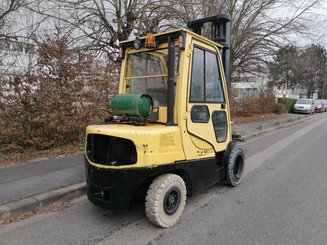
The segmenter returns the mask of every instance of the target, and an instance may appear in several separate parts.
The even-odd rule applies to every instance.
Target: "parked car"
[[[318,99],[314,101],[315,105],[315,112],[320,112],[318,113],[325,112],[326,112],[327,106],[327,100],[319,99]]]
[[[315,111],[314,100],[310,99],[298,99],[293,108],[293,112],[296,113],[301,113],[314,114]]]
[[[325,107],[323,102],[321,100],[317,100],[314,102],[315,112],[317,113],[321,113],[325,111]]]
[[[327,112],[327,100],[321,99],[315,101],[322,101],[320,102],[324,103],[324,112]]]

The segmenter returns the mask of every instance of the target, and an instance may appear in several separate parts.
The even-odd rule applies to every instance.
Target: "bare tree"
[[[302,87],[306,89],[307,95],[308,98],[312,97],[314,92],[318,92],[320,98],[325,97],[325,93],[326,75],[326,67],[327,55],[326,50],[324,47],[317,45],[312,45],[303,50],[301,55],[301,59],[299,61],[302,67],[303,79],[299,81]]]
[[[293,88],[298,85],[299,81],[303,79],[303,68],[301,63],[300,65],[301,53],[301,49],[293,45],[286,45],[288,46],[282,47],[273,54],[273,61],[268,63],[268,66],[270,78],[273,84],[279,88],[282,86],[286,86],[286,88]]]
[[[232,34],[231,65],[231,74],[236,77],[238,73],[253,71],[261,71],[266,69],[266,62],[270,59],[272,52],[287,43],[291,42],[290,38],[292,34],[300,35],[308,34],[307,24],[311,22],[309,12],[319,6],[320,0],[303,0],[299,1],[291,0],[219,0],[221,1],[205,0],[200,1],[184,0],[180,1],[172,0],[167,7],[166,11],[170,10],[172,14],[170,19],[177,18],[183,19],[184,23],[195,18],[210,16],[220,13],[228,13],[232,19]]]
[[[0,55],[1,59],[0,60],[0,75],[2,75],[3,66],[4,62],[4,56],[8,48],[10,48],[10,41],[14,40],[16,35],[12,32],[11,28],[11,24],[10,17],[26,4],[25,0],[4,0],[0,5]],[[2,78],[0,81],[0,90],[2,90],[2,87],[4,83]]]
[[[118,42],[149,31],[165,30],[171,28],[185,26],[188,21],[198,18],[214,15],[218,13],[228,13],[232,18],[232,31],[231,72],[233,76],[246,71],[260,71],[265,70],[265,64],[270,58],[273,51],[289,42],[291,34],[308,34],[307,25],[310,20],[309,11],[318,6],[321,0],[223,0],[216,1],[212,0],[170,0],[166,1],[160,0],[58,0],[50,3],[56,5],[60,12],[55,12],[47,5],[40,6],[37,11],[41,14],[54,18],[70,28],[70,32],[74,34],[78,46],[90,49],[99,53],[105,52],[112,61],[117,54]]]
[[[299,5],[292,1],[274,0],[262,0],[243,1],[235,0],[230,2],[228,9],[228,13],[233,17],[232,30],[232,46],[231,59],[233,63],[232,71],[243,71],[256,69],[261,70],[265,68],[264,64],[268,61],[270,56],[274,50],[289,41],[290,34],[303,34],[307,32],[305,24],[308,20],[305,14],[320,2],[316,0],[310,1],[303,0]],[[281,6],[284,6],[289,12],[284,15]],[[281,13],[276,14],[276,10]]]
[[[130,38],[133,35],[137,35],[149,31],[155,32],[160,20],[168,16],[157,11],[160,7],[160,3],[148,0],[59,0],[52,2],[56,4],[58,11],[54,11],[54,8],[49,9],[48,5],[40,5],[36,11],[46,17],[54,18],[70,30],[67,30],[75,35],[75,41],[80,47],[98,52],[98,54],[106,53],[110,60],[114,60],[117,55],[117,49],[120,41]]]
[[[303,49],[293,46],[286,46],[279,49],[274,56],[274,61],[269,63],[269,68],[270,76],[274,84],[278,86],[283,85],[287,88],[293,88],[298,87],[306,91],[306,95],[309,99],[317,91],[320,98],[325,98],[326,94],[327,60],[327,51],[322,45],[311,45]]]
[[[15,36],[7,30],[9,30],[11,24],[9,20],[10,15],[14,14],[16,12],[21,8],[26,6],[28,4],[26,0],[5,0],[1,3],[0,10],[0,41],[6,39],[12,38]]]

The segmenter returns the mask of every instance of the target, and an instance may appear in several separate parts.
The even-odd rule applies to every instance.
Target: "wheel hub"
[[[164,210],[166,214],[171,215],[175,213],[179,205],[180,201],[180,195],[181,195],[179,190],[178,189],[173,187],[167,192],[164,198]]]

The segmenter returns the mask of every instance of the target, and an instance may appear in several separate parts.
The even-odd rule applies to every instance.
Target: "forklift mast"
[[[195,33],[205,37],[213,41],[218,43],[223,46],[222,53],[222,59],[224,67],[225,77],[226,75],[226,82],[229,86],[230,80],[230,61],[231,25],[231,20],[229,15],[225,14],[220,14],[214,16],[202,18],[203,19],[194,20],[187,23],[188,28],[189,28]]]

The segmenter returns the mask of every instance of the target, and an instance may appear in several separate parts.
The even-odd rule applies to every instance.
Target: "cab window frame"
[[[216,52],[212,50],[196,44],[193,44],[192,61],[191,65],[190,78],[190,83],[189,102],[192,103],[198,103],[219,104],[225,104],[226,102],[222,80],[222,76],[221,67],[219,60],[219,54]],[[206,72],[206,52],[207,52],[214,55],[215,59],[216,62],[218,79],[216,81],[216,85],[222,96],[218,100],[218,98],[214,100],[206,98],[207,87]],[[195,51],[197,49],[203,52],[203,56],[202,72],[201,72],[203,76],[202,80],[203,84],[200,88],[203,89],[203,96],[201,95],[202,98],[197,99],[192,96],[194,91],[193,82],[194,84],[194,63],[196,62]]]

